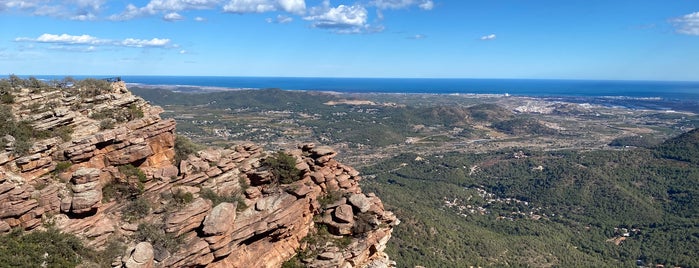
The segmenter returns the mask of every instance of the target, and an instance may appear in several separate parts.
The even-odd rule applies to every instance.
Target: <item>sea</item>
[[[699,113],[699,81],[634,81],[612,80],[567,80],[545,79],[479,79],[405,78],[326,78],[304,77],[241,77],[219,76],[136,76],[126,75],[118,77],[130,86],[164,87],[173,89],[180,88],[196,88],[221,90],[278,88],[284,90],[330,91],[345,93],[389,93],[456,94],[499,94],[513,96],[524,96],[616,106],[620,106],[637,109],[678,110]],[[65,76],[34,76],[45,80],[62,79]],[[71,76],[77,79],[89,77],[96,78],[113,78],[106,76]]]

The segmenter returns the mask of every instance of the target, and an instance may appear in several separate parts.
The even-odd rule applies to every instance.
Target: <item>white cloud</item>
[[[487,35],[480,37],[480,40],[489,41],[487,40],[492,40],[496,39],[496,35],[494,34],[491,34]]]
[[[0,11],[9,10],[16,10],[24,13],[28,13],[37,16],[44,16],[76,20],[94,20],[97,16],[96,14],[100,12],[105,1],[103,0],[38,0],[24,1],[0,0]]]
[[[244,13],[262,13],[266,12],[275,11],[276,9],[273,3],[267,0],[232,0],[223,7],[224,12],[243,14]]]
[[[416,5],[420,8],[424,10],[432,10],[434,7],[434,2],[431,0],[374,0],[370,2],[370,4],[380,9],[399,9],[408,8]]]
[[[203,22],[207,20],[206,18],[200,17],[195,17],[194,20],[198,22]]]
[[[74,44],[87,44],[94,45],[108,43],[108,40],[101,39],[88,35],[72,35],[64,34],[58,35],[45,33],[41,35],[35,39],[27,38],[16,38],[15,41],[31,41],[43,43],[51,43]]]
[[[163,47],[167,46],[170,42],[170,39],[163,39],[155,38],[148,40],[129,38],[128,38],[120,42],[121,46],[132,47]]]
[[[42,1],[38,0],[33,0],[35,1],[0,1],[0,10],[13,9],[30,9],[36,7]]]
[[[319,28],[332,29],[340,33],[358,33],[370,27],[367,23],[368,13],[366,9],[363,6],[357,5],[350,6],[340,5],[334,8],[329,8],[323,12],[309,16],[304,17],[304,20],[312,21],[312,26]],[[319,10],[314,10],[314,12],[319,12]]]
[[[177,47],[177,45],[172,45],[170,39],[162,38],[143,39],[127,38],[123,40],[117,40],[103,39],[84,34],[82,35],[76,35],[62,34],[58,35],[45,33],[36,38],[21,37],[15,38],[16,42],[48,43],[57,45],[53,47],[74,46],[81,46],[90,51],[96,50],[96,46],[129,47],[134,47],[141,48],[145,47],[160,48],[164,48]]]
[[[269,23],[273,23],[284,24],[291,23],[293,20],[293,18],[285,15],[279,15],[275,18],[277,19],[269,18],[268,18],[265,20]]]
[[[304,14],[306,10],[306,7],[305,0],[278,0],[278,4],[281,9],[287,12],[297,14]]]
[[[132,19],[141,15],[141,10],[134,5],[132,4],[128,4],[125,9],[121,14],[115,14],[108,17],[109,20],[120,21],[128,20]]]
[[[73,20],[82,21],[93,21],[97,19],[97,16],[94,14],[90,13],[87,13],[83,14],[75,15],[69,18],[69,19]]]
[[[430,0],[426,1],[422,2],[424,3],[419,4],[419,8],[423,9],[424,10],[432,10],[434,7],[434,2]]]
[[[699,35],[699,12],[694,12],[672,20],[676,27],[677,27],[676,32],[681,34],[690,35]]]
[[[305,0],[230,0],[223,8],[224,12],[241,14],[246,13],[263,13],[273,11],[283,11],[295,14],[304,14],[306,10]]]
[[[409,39],[418,40],[426,38],[426,36],[422,34],[417,34],[412,36],[406,37]]]
[[[179,21],[184,19],[185,18],[176,12],[172,12],[163,16],[163,20],[168,21]]]
[[[70,52],[94,52],[98,50],[95,46],[79,47],[73,46],[59,45],[55,45],[53,46],[49,46],[48,49],[54,50],[58,50]]]
[[[172,11],[195,10],[213,9],[220,4],[221,0],[151,0],[143,9],[149,12],[166,11],[164,12]]]
[[[118,21],[128,20],[143,16],[159,14],[165,13],[165,15],[175,13],[178,11],[213,9],[220,5],[221,0],[152,0],[145,6],[139,8],[132,4],[128,4],[123,12],[109,16],[108,19]]]

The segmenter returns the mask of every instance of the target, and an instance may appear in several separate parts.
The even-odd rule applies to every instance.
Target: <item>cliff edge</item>
[[[399,222],[391,212],[384,210],[381,200],[373,194],[364,194],[357,183],[362,179],[356,170],[335,160],[336,152],[329,147],[304,144],[279,152],[267,152],[259,145],[250,143],[236,144],[226,148],[197,148],[175,135],[175,121],[160,119],[161,108],[152,106],[128,91],[123,81],[82,80],[50,85],[13,78],[0,84],[6,127],[0,150],[0,232],[7,233],[14,229],[41,230],[50,227],[80,237],[84,244],[96,250],[114,251],[110,264],[114,267],[282,267],[391,267],[395,265],[383,251],[394,227]]]

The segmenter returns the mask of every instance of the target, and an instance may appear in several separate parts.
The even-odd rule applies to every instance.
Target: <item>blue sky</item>
[[[363,77],[541,78],[566,79],[663,80],[699,81],[699,0],[358,0],[354,1],[290,0],[153,0],[149,1],[57,0],[34,0],[28,1],[0,0],[0,73],[31,75],[198,75],[243,76]]]

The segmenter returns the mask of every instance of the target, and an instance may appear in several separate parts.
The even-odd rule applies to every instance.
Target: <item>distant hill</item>
[[[485,122],[500,121],[508,119],[514,116],[512,112],[502,107],[495,104],[485,103],[468,107],[466,111],[470,114],[470,118],[474,121]]]
[[[290,109],[302,107],[309,108],[323,108],[328,107],[322,103],[337,99],[334,95],[325,93],[301,91],[288,91],[277,89],[243,90],[238,90],[207,93],[186,93],[174,92],[168,89],[150,88],[133,87],[129,89],[135,94],[157,105],[185,105],[189,106],[200,105],[207,105],[217,108],[229,108],[246,107],[258,110],[271,110]]]
[[[552,135],[557,133],[557,131],[544,125],[537,120],[531,118],[523,117],[518,117],[513,119],[496,122],[492,124],[493,128],[511,135]]]
[[[668,140],[658,146],[655,150],[658,156],[669,159],[684,161],[696,164],[699,164],[699,129],[695,129]]]

